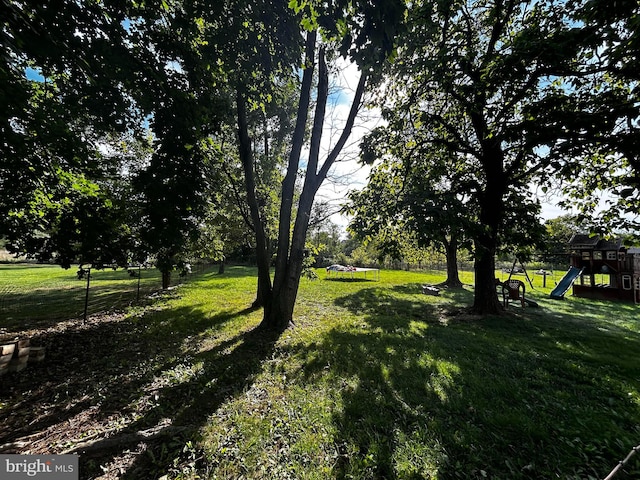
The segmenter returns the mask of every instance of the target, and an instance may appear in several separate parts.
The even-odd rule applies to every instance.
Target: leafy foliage
[[[593,125],[600,128],[604,120],[609,126],[600,137],[598,146],[589,150],[580,157],[580,163],[588,164],[589,168],[575,168],[564,178],[570,182],[565,185],[564,192],[572,198],[564,203],[578,209],[582,220],[588,223],[591,231],[608,234],[624,231],[637,231],[639,225],[637,215],[639,200],[640,145],[638,139],[640,108],[638,84],[640,59],[638,55],[640,10],[637,2],[625,0],[613,2],[591,0],[580,3],[575,15],[579,22],[589,26],[595,38],[590,67],[593,74],[588,81],[574,82],[573,87],[584,103],[592,103],[594,113]]]
[[[552,175],[568,176],[582,170],[588,159],[584,152],[593,152],[600,148],[603,140],[615,134],[620,113],[611,108],[623,99],[624,88],[607,88],[599,96],[589,95],[589,89],[601,84],[602,71],[596,57],[602,39],[597,29],[577,20],[583,2],[556,3],[501,0],[470,2],[417,2],[409,7],[407,24],[410,28],[389,71],[393,78],[380,100],[389,125],[406,150],[402,155],[409,169],[424,161],[424,171],[434,170],[433,182],[437,183],[439,163],[434,157],[453,158],[446,170],[456,194],[467,194],[478,221],[465,232],[473,239],[476,262],[476,295],[473,306],[477,312],[496,312],[497,308],[493,286],[494,256],[501,246],[536,244],[539,238],[538,205],[527,192],[532,181],[547,183]]]
[[[127,27],[129,19],[137,18],[140,11],[131,1],[83,4],[65,1],[55,9],[39,2],[3,2],[2,44],[6,47],[1,58],[0,73],[2,79],[0,127],[4,141],[0,149],[1,190],[0,211],[5,220],[0,225],[0,235],[7,236],[9,249],[45,260],[54,259],[65,267],[75,261],[93,262],[97,265],[126,262],[131,245],[129,234],[129,212],[124,212],[128,199],[118,195],[111,181],[114,174],[123,176],[123,158],[105,153],[117,138],[131,138],[144,142],[141,125],[144,113],[151,103],[145,94],[158,83],[153,71],[157,63],[148,62],[139,46],[137,32]]]

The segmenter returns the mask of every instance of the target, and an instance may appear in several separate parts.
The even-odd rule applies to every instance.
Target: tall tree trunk
[[[319,166],[320,144],[328,95],[328,71],[324,56],[324,50],[320,52],[318,60],[319,68],[318,91],[316,97],[316,108],[311,138],[311,146],[303,189],[300,196],[293,233],[291,227],[295,186],[311,102],[315,55],[316,33],[311,31],[307,36],[302,83],[296,122],[287,169],[282,188],[275,273],[272,285],[269,269],[271,258],[266,230],[259,210],[256,189],[254,164],[248,128],[245,101],[242,86],[238,84],[237,95],[237,109],[240,158],[243,166],[249,211],[256,236],[256,254],[258,266],[258,291],[254,306],[264,306],[264,314],[261,327],[276,331],[284,331],[293,321],[293,312],[298,290],[304,257],[304,246],[309,223],[310,214],[316,192],[326,177],[330,168],[336,160],[351,133],[364,91],[367,75],[361,76],[343,132],[323,164]]]
[[[472,308],[473,312],[482,315],[502,313],[502,309],[496,292],[495,281],[495,257],[498,245],[498,233],[504,216],[504,197],[507,187],[503,170],[502,153],[497,151],[494,157],[483,162],[487,173],[487,181],[484,191],[480,197],[480,229],[475,239],[475,286],[474,303]]]
[[[463,284],[460,280],[459,275],[457,258],[458,244],[457,237],[453,235],[448,239],[444,239],[443,243],[445,247],[447,274],[447,278],[444,283],[447,287],[457,289],[462,288]]]
[[[296,182],[300,157],[304,142],[309,109],[311,102],[317,33],[308,32],[305,47],[305,60],[296,120],[286,173],[282,186],[282,193],[279,220],[278,238],[274,279],[272,286],[270,276],[268,286],[266,281],[259,283],[257,297],[254,306],[259,306],[260,301],[265,310],[261,327],[275,331],[284,331],[290,324],[292,320],[293,306],[295,302],[295,294],[291,294],[290,279],[290,266],[289,262],[291,237],[290,233]],[[270,251],[265,251],[264,256],[268,255],[270,260]],[[297,284],[294,289],[297,293]]]
[[[281,331],[293,324],[293,312],[298,291],[304,258],[304,248],[314,197],[323,179],[318,176],[317,169],[320,151],[320,145],[326,110],[326,103],[328,96],[328,72],[324,57],[324,52],[320,51],[318,62],[319,67],[316,105],[314,117],[314,122],[311,134],[311,145],[303,189],[300,195],[292,237],[287,233],[284,238],[279,237],[278,252],[288,251],[286,261],[277,260],[276,271],[274,280],[272,309],[268,316],[266,313],[262,323],[265,327]],[[308,104],[311,96],[307,99],[301,99],[301,103]],[[299,162],[295,162],[296,170]],[[283,218],[281,214],[281,223]]]
[[[317,36],[315,32],[308,32],[305,47],[305,60],[295,127],[289,157],[286,174],[283,181],[281,203],[279,215],[278,241],[276,255],[276,264],[274,280],[274,289],[279,291],[287,278],[287,266],[289,255],[291,223],[295,190],[295,185],[298,173],[300,157],[304,144],[310,105],[311,101]]]
[[[320,50],[318,58],[318,82],[314,120],[311,136],[310,149],[303,188],[300,196],[292,235],[290,235],[291,208],[290,201],[284,187],[280,219],[278,243],[278,254],[272,294],[269,309],[265,308],[262,326],[273,330],[282,331],[293,324],[293,313],[298,291],[303,265],[305,244],[312,207],[316,193],[342,150],[352,130],[364,91],[366,82],[366,74],[361,76],[347,120],[339,139],[323,163],[319,162],[321,140],[329,91],[328,86],[328,70],[324,56],[324,51]],[[301,148],[294,143],[291,150],[296,152],[298,161],[290,160],[287,175],[297,173]],[[300,104],[310,105],[311,89],[302,91]],[[307,59],[313,50],[307,45]],[[307,71],[303,74],[303,83]],[[298,140],[303,141],[303,135]]]
[[[239,143],[239,155],[243,166],[247,199],[256,240],[256,257],[258,269],[258,293],[253,307],[264,306],[267,311],[269,306],[271,287],[270,264],[268,240],[259,208],[256,187],[253,156],[251,146],[251,140],[249,136],[245,100],[241,86],[238,86],[236,100]]]
[[[482,91],[476,95],[469,114],[476,136],[480,141],[482,154],[478,158],[483,168],[485,176],[485,186],[479,197],[479,229],[475,236],[474,242],[475,248],[475,283],[473,312],[480,315],[497,314],[503,311],[496,292],[495,281],[495,256],[497,251],[499,230],[504,216],[504,196],[508,188],[504,164],[504,153],[499,139],[492,135],[483,113],[488,104],[486,93]]]

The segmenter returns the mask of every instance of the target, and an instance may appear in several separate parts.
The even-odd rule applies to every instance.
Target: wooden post
[[[86,324],[87,318],[88,308],[89,294],[90,280],[91,272],[91,268],[87,268],[87,282],[86,287],[85,302],[83,318],[83,324]]]

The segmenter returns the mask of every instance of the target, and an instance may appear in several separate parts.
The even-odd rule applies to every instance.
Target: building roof
[[[606,240],[600,240],[595,248],[602,250],[619,250],[624,249],[623,241],[620,237],[616,239]]]
[[[598,236],[592,236],[588,234],[574,234],[569,241],[569,245],[573,247],[577,247],[578,246],[586,248],[590,247],[594,249],[600,239]]]
[[[577,248],[599,250],[618,250],[623,249],[622,238],[617,238],[609,240],[603,239],[598,236],[592,236],[588,234],[574,234],[569,242],[569,246],[573,248]]]

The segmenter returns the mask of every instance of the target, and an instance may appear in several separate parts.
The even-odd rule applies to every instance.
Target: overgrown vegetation
[[[46,366],[29,367],[29,375],[11,374],[2,379],[0,444],[12,443],[15,453],[79,453],[82,478],[197,478],[492,478],[496,479],[603,478],[640,439],[640,400],[639,377],[640,333],[636,306],[571,298],[561,302],[547,299],[551,285],[526,290],[541,308],[510,307],[505,315],[479,318],[460,308],[472,295],[470,274],[462,272],[465,290],[442,291],[440,296],[422,295],[420,285],[443,281],[443,273],[382,271],[379,281],[328,279],[321,270],[317,281],[303,280],[295,313],[296,327],[278,338],[253,330],[261,321],[261,311],[248,309],[255,295],[255,270],[235,266],[222,275],[207,273],[149,307],[132,311],[127,317],[92,319],[86,327],[75,325],[54,334],[43,330],[37,340],[50,346]],[[625,468],[629,479],[640,474],[637,460]]]

